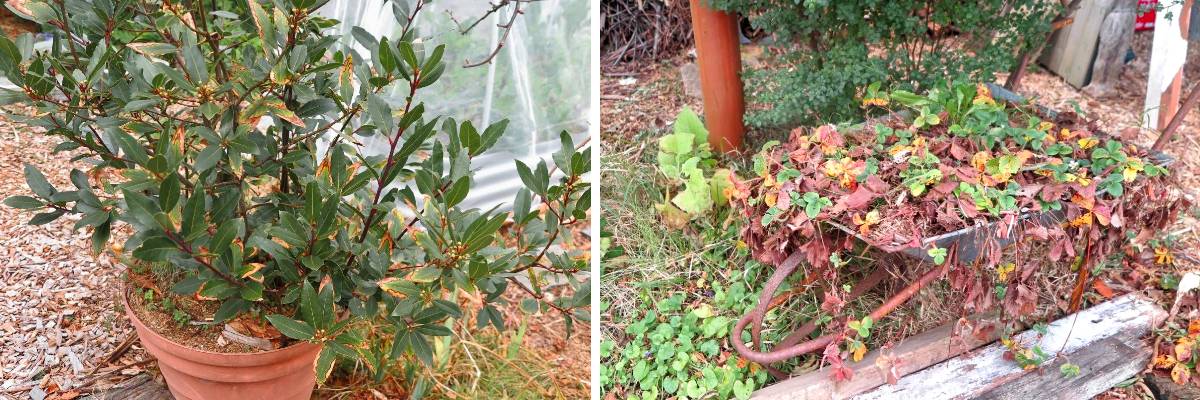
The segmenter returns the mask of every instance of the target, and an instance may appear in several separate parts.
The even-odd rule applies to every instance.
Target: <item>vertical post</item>
[[[707,0],[690,0],[690,5],[706,124],[709,131],[709,143],[716,150],[722,152],[736,151],[741,146],[744,133],[743,117],[744,109],[743,87],[739,74],[741,65],[737,19],[735,15],[715,10],[704,4]]]
[[[1169,87],[1162,94],[1160,102],[1160,111],[1158,112],[1157,129],[1164,130],[1179,110],[1179,104],[1181,97],[1183,74],[1183,69],[1181,68],[1174,77]],[[1189,25],[1193,0],[1184,0],[1183,5],[1182,12],[1174,17],[1179,19],[1181,32],[1180,33],[1185,41],[1189,36]]]

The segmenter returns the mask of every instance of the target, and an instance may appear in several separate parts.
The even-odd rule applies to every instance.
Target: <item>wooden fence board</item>
[[[1048,47],[1041,58],[1042,64],[1058,75],[1075,88],[1081,88],[1088,83],[1093,61],[1097,46],[1102,23],[1116,0],[1083,1],[1073,15],[1073,23],[1055,33],[1051,40],[1052,45]]]

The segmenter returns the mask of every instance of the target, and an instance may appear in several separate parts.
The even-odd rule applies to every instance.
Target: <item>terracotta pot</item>
[[[305,342],[277,350],[254,353],[221,353],[198,350],[171,341],[146,326],[130,308],[127,291],[123,298],[125,309],[144,348],[157,359],[159,367],[173,396],[177,399],[309,399],[315,386],[315,361],[321,349],[319,345]]]

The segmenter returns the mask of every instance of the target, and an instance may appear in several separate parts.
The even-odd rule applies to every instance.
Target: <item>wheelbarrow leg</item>
[[[769,280],[760,299],[760,304],[752,311],[738,320],[731,334],[732,345],[741,356],[750,361],[765,365],[782,361],[801,355],[816,351],[823,348],[833,341],[842,337],[842,332],[828,334],[812,340],[767,352],[763,352],[750,348],[741,340],[741,336],[748,324],[756,321],[759,326],[765,313],[774,307],[769,302],[770,298],[790,273],[794,271],[799,262],[797,255],[795,253],[779,266]],[[904,303],[931,282],[947,272],[951,263],[947,262],[926,272],[915,282],[906,287],[868,314],[872,319],[879,320]],[[753,341],[758,348],[761,342],[757,338]],[[796,258],[795,262],[789,262]]]
[[[876,287],[888,274],[885,269],[879,268],[866,277],[855,285],[854,289],[847,295],[846,301],[851,301],[857,298]],[[781,349],[793,346],[809,336],[817,328],[816,324],[816,320],[810,320],[792,332],[781,341],[773,346],[771,351],[777,351]],[[768,365],[764,365],[765,369],[773,376],[778,379],[786,378],[787,374],[780,370]],[[754,344],[756,349],[763,348],[761,343],[757,338]],[[761,329],[761,322],[759,322],[752,328],[757,328]]]

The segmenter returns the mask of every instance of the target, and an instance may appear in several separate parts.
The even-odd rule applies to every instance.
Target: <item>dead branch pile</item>
[[[606,0],[601,2],[600,10],[602,19],[601,35],[602,67],[613,68],[621,65],[646,61],[653,62],[660,59],[672,57],[692,45],[692,33],[689,8],[687,0]]]

